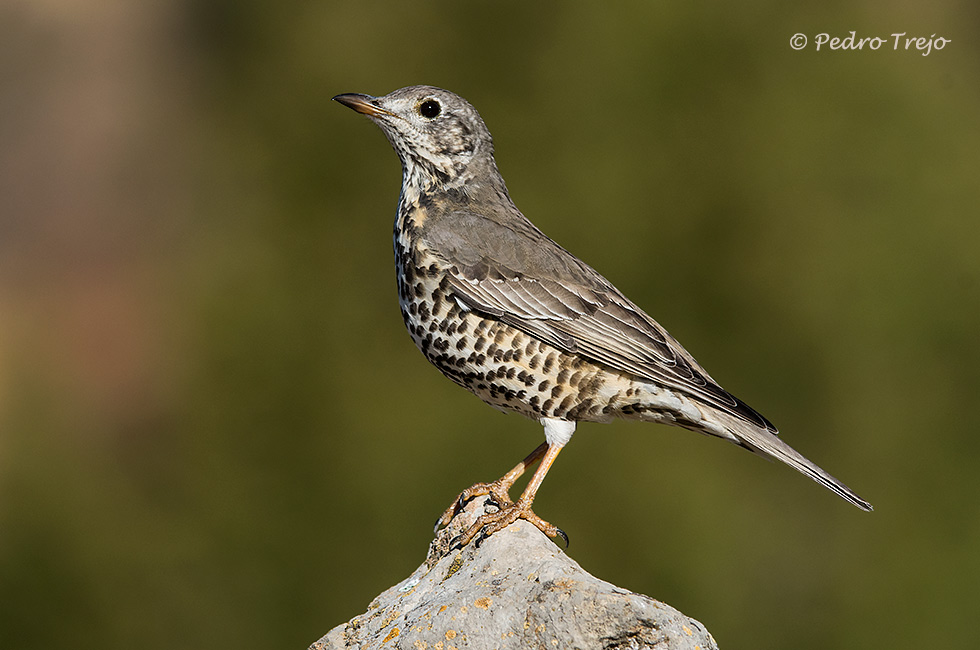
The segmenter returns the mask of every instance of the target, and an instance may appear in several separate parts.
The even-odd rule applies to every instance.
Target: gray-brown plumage
[[[436,525],[448,523],[462,501],[489,493],[501,507],[500,512],[482,517],[460,540],[465,545],[480,531],[487,536],[519,518],[527,519],[552,536],[565,534],[533,514],[530,505],[551,463],[570,438],[578,421],[607,421],[615,417],[661,422],[724,438],[754,452],[783,461],[866,511],[872,506],[782,441],[770,421],[720,387],[676,340],[603,277],[542,233],[513,205],[494,159],[491,135],[476,110],[460,96],[431,86],[412,86],[378,97],[356,94],[338,95],[333,99],[371,118],[383,131],[402,160],[403,180],[394,233],[399,300],[406,326],[419,349],[445,375],[495,407],[541,421],[547,441],[499,481],[478,484],[463,492]],[[520,499],[513,503],[506,492],[523,471],[540,459],[541,464]]]

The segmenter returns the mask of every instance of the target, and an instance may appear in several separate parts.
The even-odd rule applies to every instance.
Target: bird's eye
[[[420,104],[418,110],[421,115],[429,119],[437,117],[441,111],[441,106],[436,100],[426,100]]]

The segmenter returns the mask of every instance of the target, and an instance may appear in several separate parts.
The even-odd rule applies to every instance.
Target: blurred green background
[[[400,181],[398,160],[375,125],[329,100],[341,91],[380,94],[418,82],[448,87],[474,102],[495,135],[499,166],[518,205],[541,228],[605,275],[665,325],[723,385],[769,416],[790,443],[874,503],[876,512],[863,514],[801,476],[716,440],[650,424],[583,425],[546,480],[535,510],[570,533],[572,557],[610,582],[662,599],[703,622],[725,649],[980,647],[980,438],[974,416],[980,385],[980,8],[972,2],[798,5],[771,2],[694,4],[569,2],[561,4],[189,0],[93,2],[7,0],[0,13],[0,648],[302,648],[364,609],[374,595],[405,577],[422,561],[434,519],[463,487],[501,475],[542,440],[540,425],[490,409],[429,368],[402,328],[394,286],[391,228]],[[849,35],[933,35],[952,40],[942,51],[813,51],[815,34]],[[800,52],[789,46],[798,31],[812,43]]]

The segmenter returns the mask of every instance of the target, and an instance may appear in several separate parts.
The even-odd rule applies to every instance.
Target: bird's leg
[[[519,519],[524,519],[534,525],[551,538],[560,536],[568,546],[568,537],[563,531],[537,516],[531,509],[534,498],[544,478],[563,446],[558,444],[549,445],[545,443],[531,454],[530,458],[543,454],[540,464],[517,502],[501,504],[498,512],[480,516],[463,534],[457,542],[460,547],[466,546],[479,532],[481,541],[511,524]]]
[[[513,504],[509,496],[509,490],[514,483],[525,471],[536,463],[548,451],[548,443],[546,442],[540,445],[516,466],[502,477],[490,483],[478,483],[464,490],[437,520],[435,528],[436,532],[442,526],[447,525],[456,514],[472,499],[478,496],[490,495],[498,507],[502,509]]]

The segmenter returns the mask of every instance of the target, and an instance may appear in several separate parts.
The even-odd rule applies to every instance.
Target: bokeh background
[[[582,425],[541,489],[535,510],[570,533],[572,557],[603,579],[663,600],[705,623],[725,649],[980,647],[980,438],[975,416],[980,388],[980,12],[976,3],[711,3],[330,2],[5,0],[0,15],[0,648],[302,648],[364,609],[374,595],[405,577],[422,561],[435,517],[463,487],[501,475],[542,440],[538,424],[494,411],[442,378],[413,348],[397,313],[390,236],[400,179],[397,158],[375,126],[329,99],[341,91],[380,94],[416,82],[448,87],[473,101],[495,134],[499,165],[519,207],[546,232],[597,268],[668,327],[721,383],[774,420],[788,441],[875,504],[865,515],[794,472],[707,437],[649,424]],[[909,35],[952,39],[942,51],[813,51],[815,34],[845,35]],[[789,47],[795,32],[812,41],[802,52]]]

